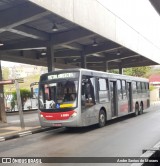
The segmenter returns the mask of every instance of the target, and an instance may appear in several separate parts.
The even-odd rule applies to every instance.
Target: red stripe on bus
[[[128,103],[124,103],[126,104],[122,104],[120,107],[120,112],[128,112]]]
[[[65,112],[51,113],[42,112],[39,114],[43,115],[43,117],[47,120],[66,120],[70,118],[70,116],[76,111],[69,111]]]

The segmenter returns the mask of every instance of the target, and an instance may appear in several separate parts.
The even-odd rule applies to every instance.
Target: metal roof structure
[[[77,67],[81,67],[81,54],[84,53],[87,57],[87,68],[90,69],[101,70],[105,70],[103,65],[107,60],[109,69],[113,69],[118,68],[119,64],[124,68],[131,67],[152,65],[156,65],[157,63],[127,48],[91,31],[80,26],[58,15],[27,0],[0,0],[0,60],[4,60],[9,61],[35,65],[47,66],[47,51],[46,49],[52,42],[54,46],[54,57],[55,67],[60,68]]]

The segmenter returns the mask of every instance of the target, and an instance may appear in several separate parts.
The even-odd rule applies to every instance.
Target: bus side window
[[[120,100],[122,100],[123,97],[122,92],[122,84],[121,80],[117,80],[117,84],[118,98]]]
[[[83,107],[85,104],[86,108],[87,106],[91,106],[95,104],[95,78],[87,76],[83,76],[82,79],[82,93],[81,91],[82,99],[82,103]]]
[[[123,95],[123,99],[126,99],[127,97],[126,85],[126,81],[124,80],[122,80],[122,89]]]
[[[137,82],[137,89],[138,93],[141,93],[142,88],[141,87],[141,83],[139,82]]]
[[[146,91],[145,83],[143,81],[141,84],[142,89],[142,93],[145,93]]]
[[[136,82],[134,80],[132,83],[133,94],[136,94],[137,93],[137,89]]]
[[[107,80],[103,78],[99,78],[98,82],[99,84],[99,100],[100,104],[102,102],[108,102],[109,100],[109,95],[108,88],[109,90],[108,85],[108,80]]]

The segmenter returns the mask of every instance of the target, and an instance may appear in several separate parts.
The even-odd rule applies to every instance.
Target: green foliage
[[[109,73],[119,74],[119,70],[117,69],[113,69],[109,70]]]
[[[34,82],[39,82],[40,75],[34,75],[30,76],[24,78],[24,83],[19,83],[20,89],[26,89],[30,90],[30,84]],[[15,85],[14,84],[12,85],[5,85],[4,88],[5,93],[10,92],[14,92],[15,90]]]
[[[123,73],[126,75],[128,75],[140,77],[146,77],[147,73],[151,70],[151,67],[145,66],[143,67],[139,67],[127,68],[123,70]]]
[[[150,85],[149,88],[150,91],[154,90],[156,88],[152,85]]]
[[[22,103],[24,103],[27,99],[28,98],[32,95],[31,94],[30,90],[26,89],[20,89],[20,91]],[[15,90],[14,92],[12,92],[13,97],[12,100],[13,101],[17,100],[17,95]]]

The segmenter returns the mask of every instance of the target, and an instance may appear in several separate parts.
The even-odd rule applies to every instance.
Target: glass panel
[[[123,99],[126,99],[127,98],[126,93],[126,81],[122,80],[122,87],[123,95]]]
[[[139,82],[137,82],[137,89],[138,93],[141,93],[141,83]]]
[[[109,100],[108,85],[107,87],[108,83],[108,80],[104,79],[101,79],[100,77],[99,82],[99,100],[100,104],[102,102],[108,102]]]
[[[61,81],[49,83],[41,84],[40,87],[40,93],[39,97],[40,109],[55,109],[68,108],[75,107],[77,104],[78,80],[61,80]]]
[[[117,84],[118,98],[120,100],[122,100],[122,96],[123,98],[122,93],[122,89],[121,80],[117,80]]]
[[[96,103],[95,98],[95,78],[93,77],[87,76],[83,76],[82,79],[82,106],[86,106],[86,107],[94,105]]]
[[[133,94],[137,93],[137,86],[135,81],[133,81],[132,84]]]
[[[104,91],[107,90],[106,84],[107,86],[106,81],[105,79],[99,79],[99,89],[100,91]]]

